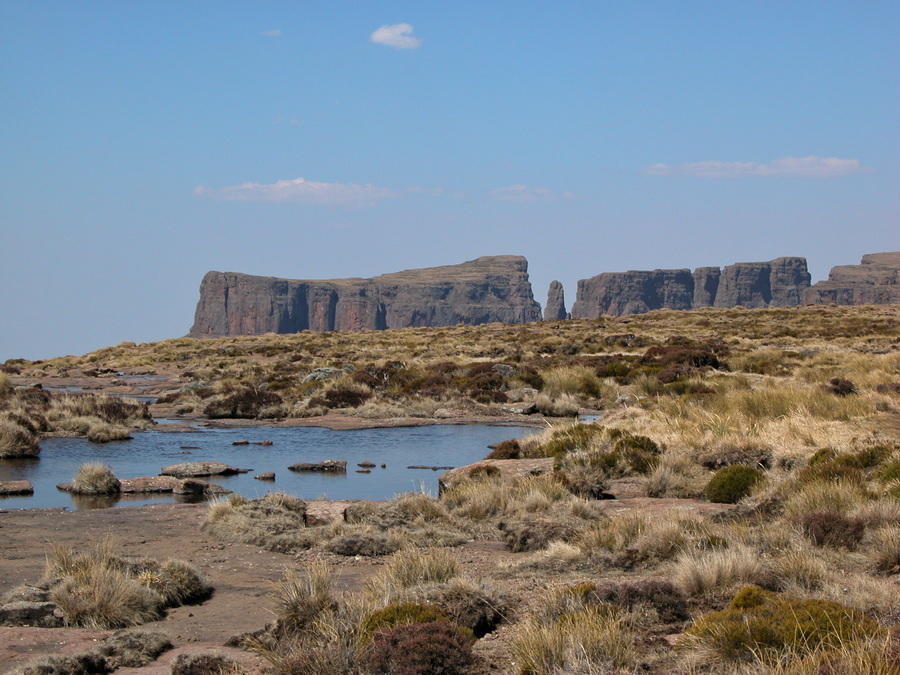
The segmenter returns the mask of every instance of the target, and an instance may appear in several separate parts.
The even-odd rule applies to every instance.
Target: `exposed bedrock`
[[[541,320],[541,310],[532,293],[524,256],[485,256],[459,265],[411,270],[383,275],[369,279],[295,280],[211,271],[202,280],[194,324],[190,332],[194,337],[339,330],[375,330],[416,326],[446,326],[460,323],[474,325],[493,322],[520,323]]]
[[[688,269],[642,271],[602,274],[578,282],[577,298],[572,310],[572,318],[595,318],[605,315],[617,316],[643,313],[657,309],[683,310],[705,307],[732,307],[740,305],[750,308],[795,306],[801,303],[803,290],[809,286],[810,280],[805,258],[787,257],[759,263],[739,263],[720,269],[716,267],[701,267],[692,272]]]
[[[544,320],[560,320],[568,318],[569,315],[565,307],[564,289],[562,285],[559,281],[555,280],[551,282],[548,292],[547,303],[546,303],[543,316]]]
[[[860,265],[833,266],[827,281],[819,282],[804,290],[803,299],[804,304],[832,304],[847,305],[870,304],[900,304],[900,252],[886,252],[864,255]]]

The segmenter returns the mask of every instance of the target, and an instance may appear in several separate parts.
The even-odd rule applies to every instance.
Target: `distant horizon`
[[[297,279],[368,278],[392,271],[455,264],[495,251],[525,255],[535,299],[543,306],[551,279],[562,282],[571,307],[577,281],[603,272],[720,266],[792,255],[805,256],[815,282],[837,265],[858,264],[862,254],[900,250],[900,3],[845,0],[634,2],[414,2],[410,0],[238,3],[195,0],[189,3],[11,0],[0,3],[0,147],[0,318],[0,360],[80,354],[125,341],[151,342],[185,334],[191,324],[200,280],[208,269]]]
[[[153,340],[141,341],[125,339],[114,344],[101,345],[79,354],[59,354],[51,356],[33,358],[21,357],[12,357],[0,358],[0,363],[10,359],[25,358],[29,361],[37,361],[50,360],[67,356],[79,356],[109,347],[113,347],[124,342],[132,342],[146,344],[185,337],[189,335],[190,325],[185,333]],[[619,270],[605,270],[592,276],[607,273],[619,273],[635,271],[646,271],[688,269],[692,270],[697,268],[676,267],[672,268],[657,268],[651,269],[631,268]],[[546,303],[546,290],[542,300],[531,277],[530,268],[531,264],[528,260],[529,270],[528,275],[534,299],[540,306],[543,313]],[[776,256],[772,259],[763,261],[740,260],[725,264],[713,265],[701,265],[697,267],[716,267],[723,268],[733,264],[767,262],[780,258],[791,257],[805,258],[805,256]],[[498,253],[478,256],[470,260],[433,266],[435,267],[448,266],[472,261],[484,257],[492,257],[508,255],[516,256],[519,254],[509,253]],[[566,310],[571,313],[572,305],[576,299],[575,291],[570,297],[563,283],[565,298]],[[346,277],[338,278],[310,279],[296,279],[306,281],[318,281],[325,282],[344,279],[368,279],[373,277]],[[247,274],[236,270],[209,270],[208,272],[216,271],[224,273]],[[411,270],[424,269],[419,267],[410,267],[402,270],[396,270],[392,272],[401,272]],[[864,255],[894,252],[892,251],[872,251]],[[858,262],[844,263],[840,265],[857,265],[861,263],[862,257]],[[812,279],[811,284],[826,280],[828,276],[822,279]],[[546,285],[548,291],[550,285],[555,279],[551,279]],[[252,276],[273,277],[272,275],[248,275]],[[294,279],[293,277],[274,277],[275,278]],[[382,274],[390,274],[391,272],[385,272]],[[591,277],[583,277],[587,279]]]

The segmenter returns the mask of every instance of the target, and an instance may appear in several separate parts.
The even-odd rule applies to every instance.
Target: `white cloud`
[[[558,193],[543,188],[530,186],[521,184],[518,184],[496,189],[490,192],[490,195],[495,198],[506,201],[531,201],[546,200],[567,199],[574,198],[575,194],[569,191]]]
[[[648,167],[643,171],[647,174],[663,176],[680,175],[709,178],[725,178],[755,176],[810,177],[832,177],[868,173],[874,170],[865,166],[857,159],[827,158],[809,156],[803,158],[791,157],[775,160],[767,164],[754,162],[725,162],[713,160],[677,165],[669,165],[661,163]]]
[[[273,37],[280,37],[282,33],[280,29],[275,29],[273,30],[265,31],[261,33],[261,35]]]
[[[418,48],[423,42],[419,39],[412,36],[413,26],[406,23],[387,25],[382,26],[373,32],[370,37],[371,41],[378,44],[382,44],[399,49],[411,49]]]
[[[387,188],[370,185],[364,185],[307,181],[303,177],[291,180],[282,180],[271,184],[247,183],[217,189],[199,185],[192,192],[197,196],[229,201],[293,202],[305,204],[365,206],[374,204],[380,200],[400,196],[395,192]]]

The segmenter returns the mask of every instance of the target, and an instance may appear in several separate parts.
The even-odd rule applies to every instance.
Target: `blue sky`
[[[825,278],[832,265],[857,263],[864,253],[900,249],[900,2],[797,1],[384,2],[72,1],[0,0],[0,360],[79,354],[127,340],[146,342],[184,335],[191,326],[200,278],[210,269],[295,278],[367,277],[403,269],[456,263],[483,255],[526,255],[536,297],[543,305],[550,280],[562,280],[571,307],[577,280],[607,271],[721,265],[793,255],[807,256],[814,280]]]

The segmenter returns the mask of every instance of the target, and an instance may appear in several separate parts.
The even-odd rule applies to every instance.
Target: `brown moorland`
[[[116,555],[125,559],[178,558],[198,569],[216,589],[208,600],[169,609],[166,617],[139,627],[166,632],[175,647],[143,667],[145,672],[168,672],[181,653],[221,651],[229,672],[377,673],[402,662],[405,672],[512,673],[896,673],[900,666],[900,307],[826,307],[668,311],[618,318],[352,333],[307,333],[117,345],[86,355],[38,362],[6,361],[0,381],[0,451],[30,454],[42,435],[99,433],[108,424],[121,434],[148,424],[142,410],[115,406],[102,396],[49,394],[30,385],[93,387],[97,393],[137,393],[127,376],[154,376],[145,392],[161,397],[148,412],[232,424],[384,424],[527,420],[547,426],[542,434],[498,447],[492,458],[447,477],[440,497],[401,495],[390,501],[326,506],[275,493],[253,500],[236,496],[207,505],[173,505],[75,512],[29,510],[0,512],[0,594],[47,583],[44,563],[53,545],[89,549],[111,533]],[[92,629],[2,627],[0,661],[7,672],[34,657],[82,654],[104,634]],[[571,415],[592,410],[598,419],[579,423]]]

